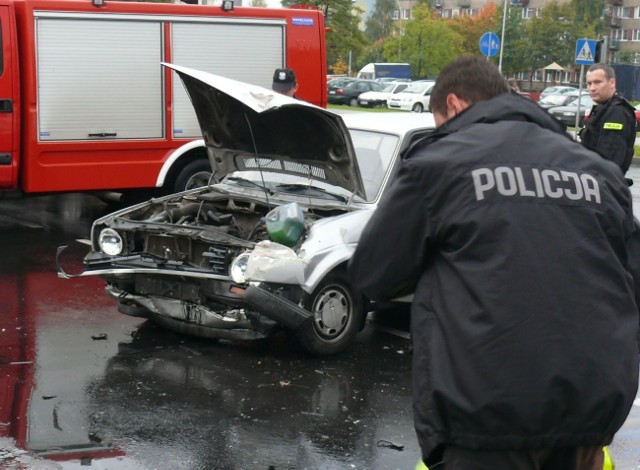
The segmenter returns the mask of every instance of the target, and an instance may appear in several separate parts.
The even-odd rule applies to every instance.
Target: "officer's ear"
[[[470,106],[469,102],[459,97],[453,93],[449,93],[446,98],[447,108],[447,118],[450,119],[454,117],[459,114]]]

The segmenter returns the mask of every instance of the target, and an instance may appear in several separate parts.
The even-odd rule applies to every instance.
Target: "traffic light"
[[[603,57],[602,56],[602,50],[604,41],[605,40],[601,39],[595,42],[595,44],[594,63],[600,63]]]

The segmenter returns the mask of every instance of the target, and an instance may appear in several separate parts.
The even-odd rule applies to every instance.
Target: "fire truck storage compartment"
[[[198,18],[197,23],[178,21],[172,22],[172,61],[176,64],[202,70],[236,80],[245,81],[270,89],[273,71],[275,64],[284,64],[285,34],[286,20],[282,19],[254,19],[242,22],[238,19],[231,21],[219,18],[207,21]],[[175,138],[186,137],[201,138],[201,132],[192,106],[181,82],[175,74],[173,84],[174,108],[173,131]],[[211,49],[202,48],[201,44],[212,44]]]
[[[270,88],[273,66],[285,63],[286,19],[261,19],[142,16],[111,14],[94,15],[83,13],[36,12],[37,45],[39,141],[147,139],[165,138],[164,87],[162,63],[164,55],[164,21],[171,22],[171,62]],[[172,130],[174,138],[200,138],[201,134],[194,111],[179,79],[174,74],[173,87],[173,117]]]
[[[46,141],[112,139],[155,139],[163,137],[162,40],[162,25],[160,21],[125,20],[122,15],[91,17],[85,14],[74,14],[54,12],[36,12],[37,42],[39,140]]]

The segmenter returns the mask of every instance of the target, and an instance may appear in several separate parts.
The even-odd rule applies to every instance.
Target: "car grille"
[[[203,258],[207,261],[212,270],[217,274],[229,275],[229,264],[231,260],[231,253],[228,246],[217,244],[211,244],[208,249],[208,250],[202,253]]]
[[[225,276],[229,275],[229,266],[236,254],[237,250],[227,245],[219,243],[204,242],[186,237],[167,236],[157,235],[150,235],[147,239],[146,246],[144,251],[154,258],[169,261],[182,262],[194,266],[210,270],[215,274],[223,275]]]

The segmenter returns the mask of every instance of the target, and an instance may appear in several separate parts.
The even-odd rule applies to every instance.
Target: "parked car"
[[[392,82],[401,82],[410,83],[412,79],[406,78],[385,77],[381,78],[374,79],[379,83],[383,85]]]
[[[571,91],[577,91],[578,89],[574,87],[570,86],[553,86],[545,88],[539,95],[538,101],[541,101],[545,97],[550,94],[562,94],[567,93]]]
[[[333,82],[329,82],[328,87],[328,102],[331,104],[346,104],[350,106],[357,106],[357,100],[360,94],[371,91],[382,91],[384,86],[373,80],[354,79],[345,83],[343,82],[336,84]]]
[[[566,105],[549,108],[548,111],[551,115],[562,122],[568,127],[575,127],[576,121],[576,115],[578,112],[578,101],[577,99]],[[579,127],[583,126],[585,121],[585,114],[588,114],[594,103],[590,96],[587,95],[580,98],[580,104],[578,124]]]
[[[332,75],[330,74],[328,75],[327,76],[327,83],[333,80],[341,78],[350,78],[345,74],[336,74]]]
[[[387,102],[392,95],[402,92],[408,87],[409,83],[405,82],[390,82],[385,84],[383,90],[379,91],[371,91],[363,93],[357,98],[358,105],[362,107],[371,107],[382,106],[387,107]]]
[[[432,89],[436,81],[426,80],[413,82],[402,92],[391,96],[388,101],[388,109],[396,109],[421,113],[429,110],[429,103]]]
[[[343,86],[352,81],[356,80],[357,79],[353,77],[344,76],[340,77],[335,77],[330,79],[327,83],[327,87],[331,86],[336,87]]]
[[[84,272],[70,275],[65,269],[65,249],[59,248],[57,260],[59,277],[100,275],[106,282],[106,291],[117,303],[121,313],[143,317],[178,332],[210,338],[244,340],[264,338],[283,330],[312,355],[330,355],[344,350],[364,326],[368,303],[352,287],[345,270],[363,228],[398,168],[400,153],[414,141],[434,131],[433,117],[392,113],[348,113],[343,115],[261,88],[183,67],[168,65],[180,75],[195,109],[217,182],[210,185],[159,198],[109,214],[95,221],[91,230],[91,250],[84,259]]]
[[[563,94],[549,94],[537,102],[542,108],[547,109],[551,108],[555,106],[563,106],[569,104],[573,101],[577,99],[580,94],[578,90],[573,91],[569,91]],[[588,92],[583,90],[581,93],[582,96],[589,96]]]

